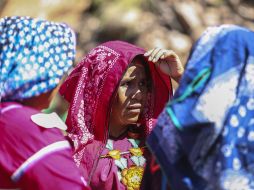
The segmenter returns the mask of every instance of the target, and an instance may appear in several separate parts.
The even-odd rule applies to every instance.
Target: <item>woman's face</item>
[[[148,87],[147,82],[147,78],[144,66],[139,59],[134,59],[134,60],[127,70],[122,79],[120,85],[118,89],[116,98],[113,103],[112,107],[111,120],[111,125],[116,126],[125,126],[129,124],[134,124],[138,122],[139,117],[143,110],[147,95]]]

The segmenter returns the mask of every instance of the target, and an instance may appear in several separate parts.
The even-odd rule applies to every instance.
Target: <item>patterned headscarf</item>
[[[20,17],[16,16],[14,17],[5,17],[0,20],[0,97],[0,101],[18,101],[42,94],[55,88],[64,74],[65,74],[72,65],[75,55],[75,36],[73,31],[67,25],[39,19],[34,19],[27,17]]]
[[[108,137],[108,126],[112,102],[114,96],[122,77],[134,58],[138,55],[143,55],[145,51],[141,48],[125,42],[119,41],[110,41],[100,45],[89,52],[84,58],[76,67],[68,77],[61,87],[60,92],[69,103],[70,101],[70,106],[66,122],[68,129],[67,131],[69,136],[73,141],[75,149],[75,154],[74,158],[78,166],[82,158],[85,145],[95,140],[98,142],[105,143]],[[147,61],[147,67],[149,67],[153,87],[152,92],[147,95],[148,97],[147,105],[144,114],[143,120],[144,133],[148,134],[151,130],[153,126],[153,119],[156,119],[167,101],[172,91],[170,79],[168,76],[162,74],[153,63]]]
[[[213,27],[207,30],[197,42],[187,63],[185,72],[183,76],[179,87],[173,99],[166,107],[160,116],[157,125],[152,132],[148,139],[148,145],[156,156],[173,189],[189,190],[200,189],[205,190],[212,189],[221,190],[244,189],[254,189],[254,158],[253,154],[254,146],[254,76],[254,32],[242,27],[231,25],[224,25],[219,27]]]

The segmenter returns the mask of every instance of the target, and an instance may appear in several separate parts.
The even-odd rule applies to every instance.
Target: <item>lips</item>
[[[136,104],[132,104],[128,106],[128,109],[132,109],[130,110],[135,109],[141,109],[142,107],[143,106],[139,103],[134,103]]]

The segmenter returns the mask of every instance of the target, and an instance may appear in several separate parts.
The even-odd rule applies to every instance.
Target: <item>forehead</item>
[[[144,66],[141,62],[133,61],[128,68],[126,72],[123,77],[124,78],[140,77],[144,77],[145,75],[145,70]]]

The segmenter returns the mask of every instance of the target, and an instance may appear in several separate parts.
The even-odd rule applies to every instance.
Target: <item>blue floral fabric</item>
[[[242,27],[231,25],[225,25],[218,27],[212,27],[206,31],[193,47],[190,57],[187,63],[185,72],[173,100],[169,102],[159,117],[158,122],[148,139],[147,143],[152,152],[154,153],[173,190],[249,190],[254,189],[254,73],[254,32]]]
[[[26,17],[20,17],[16,16],[14,17],[5,17],[0,20],[0,95],[1,101],[17,101],[36,96],[49,91],[56,87],[62,77],[72,65],[75,57],[75,41],[76,41],[74,33],[67,25],[58,23],[50,22],[45,20]]]

